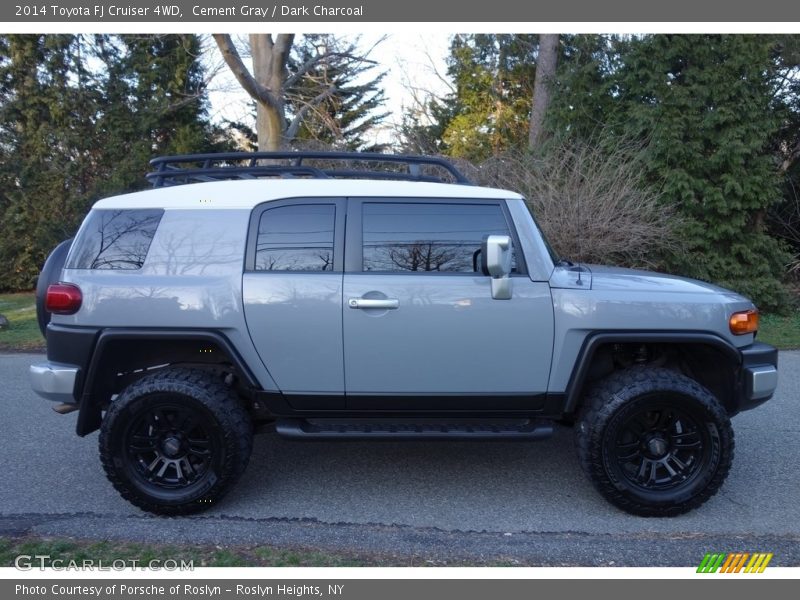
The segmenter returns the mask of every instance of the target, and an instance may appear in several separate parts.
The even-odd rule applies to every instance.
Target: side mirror
[[[481,266],[483,273],[491,277],[491,291],[493,299],[512,299],[512,281],[509,276],[512,263],[512,245],[511,238],[506,235],[489,235],[483,240],[481,251]]]

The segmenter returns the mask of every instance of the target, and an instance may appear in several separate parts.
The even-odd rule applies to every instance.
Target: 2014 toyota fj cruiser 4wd
[[[673,516],[699,506],[718,490],[730,470],[734,445],[731,416],[769,400],[777,385],[777,350],[755,340],[759,315],[752,303],[738,294],[706,283],[649,272],[573,264],[554,255],[519,194],[473,186],[448,162],[435,158],[369,154],[291,153],[230,154],[155,158],[154,189],[97,201],[74,239],[58,246],[47,260],[38,285],[39,318],[47,339],[47,361],[30,367],[33,390],[58,403],[57,412],[78,411],[77,433],[83,437],[99,428],[100,457],[107,476],[123,497],[146,511],[178,515],[202,509],[219,500],[246,469],[255,428],[271,423],[279,435],[299,439],[421,439],[530,440],[548,437],[555,421],[573,420],[580,463],[602,495],[618,507],[641,516]]]

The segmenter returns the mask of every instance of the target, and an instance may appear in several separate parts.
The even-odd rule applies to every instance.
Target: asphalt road
[[[0,491],[0,534],[37,534],[176,543],[271,544],[380,554],[419,564],[425,561],[508,562],[512,564],[671,566],[697,565],[705,552],[748,551],[775,552],[774,565],[800,565],[800,401],[800,352],[781,352],[779,389],[773,401],[735,418],[736,450],[732,472],[720,493],[698,510],[674,519],[647,519],[626,515],[605,502],[593,489],[577,465],[570,429],[559,429],[550,440],[532,443],[362,442],[289,442],[269,433],[257,437],[249,468],[235,489],[216,508],[196,517],[167,519],[147,515],[122,500],[106,480],[97,457],[97,433],[81,439],[74,434],[76,414],[61,416],[29,390],[26,367],[40,355],[0,354],[0,458],[3,464]]]

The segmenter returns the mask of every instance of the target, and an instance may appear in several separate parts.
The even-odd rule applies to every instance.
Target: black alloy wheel
[[[169,394],[153,398],[153,402],[125,429],[125,444],[129,466],[142,485],[153,486],[154,491],[178,490],[197,483],[208,473],[213,457],[219,454],[221,443],[220,436],[214,434],[214,419],[188,404],[182,404]]]
[[[108,478],[123,498],[146,511],[167,515],[188,514],[206,509],[221,499],[238,479],[246,468],[252,447],[253,426],[249,416],[236,394],[214,374],[197,369],[168,368],[145,376],[127,387],[110,405],[102,422],[99,440],[101,461]]]
[[[699,383],[680,373],[662,368],[638,367],[614,373],[597,384],[589,393],[576,423],[576,444],[581,464],[594,485],[607,500],[625,511],[642,516],[676,516],[700,506],[716,493],[726,478],[733,458],[734,440],[729,417],[717,399]]]
[[[663,401],[663,396],[657,396],[649,401],[643,399],[638,410],[620,417],[613,425],[614,429],[606,436],[605,461],[632,485],[646,491],[664,491],[674,489],[692,481],[712,457],[712,449],[716,440],[709,429],[703,426],[701,417],[697,416]]]

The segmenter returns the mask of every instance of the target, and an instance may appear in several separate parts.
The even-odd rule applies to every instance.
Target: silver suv
[[[100,457],[107,476],[123,497],[146,511],[175,515],[201,510],[217,502],[245,470],[257,429],[296,439],[378,439],[533,440],[548,437],[555,423],[574,422],[579,461],[601,494],[621,509],[644,516],[673,516],[699,506],[720,488],[730,469],[734,445],[730,417],[770,399],[777,385],[777,350],[755,340],[759,313],[747,298],[707,283],[650,272],[576,264],[554,255],[520,195],[509,191],[472,186],[451,164],[437,158],[371,154],[289,153],[230,154],[155,158],[152,189],[96,202],[74,239],[55,248],[41,273],[38,292],[40,322],[47,337],[47,361],[30,367],[33,389],[64,413],[77,411],[77,434],[83,436],[99,429]]]

